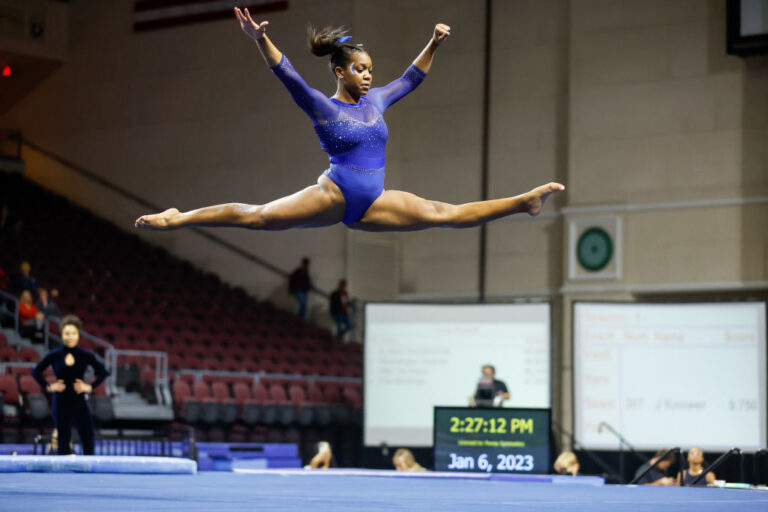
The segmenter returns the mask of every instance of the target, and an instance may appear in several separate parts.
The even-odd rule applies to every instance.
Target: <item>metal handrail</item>
[[[20,136],[21,145],[36,151],[76,173],[100,185],[133,202],[154,211],[162,211],[164,208],[154,204],[146,199],[112,182],[93,172],[84,168],[29,140]],[[290,273],[252,253],[222,238],[200,228],[192,228],[188,230],[230,251],[247,260],[284,278],[289,277]],[[331,295],[327,292],[312,285],[312,291],[326,298]]]
[[[668,450],[661,456],[657,460],[656,462],[651,465],[645,470],[630,481],[628,485],[634,485],[652,470],[656,468],[657,465],[668,458],[671,453],[676,453],[679,465],[682,469],[682,451],[679,447],[675,447]]]
[[[277,373],[215,370],[179,369],[174,371],[175,374],[192,375],[195,381],[201,381],[205,376],[218,377],[241,377],[253,379],[254,383],[258,383],[262,379],[292,379],[306,381],[311,387],[316,382],[332,382],[361,383],[363,379],[359,377],[327,376]]]
[[[621,446],[622,444],[628,448],[630,452],[634,454],[641,462],[645,463],[647,460],[641,456],[630,442],[619,432],[606,422],[604,420],[598,424],[598,431],[600,432],[604,428],[613,434],[619,441]]]
[[[743,455],[741,451],[738,447],[734,447],[727,452],[720,456],[718,459],[705,469],[691,482],[690,486],[693,486],[701,480],[708,472],[713,471],[733,455],[738,455],[742,457],[741,472],[741,481],[744,482],[743,467]],[[680,483],[684,486],[684,481]],[[682,466],[681,468],[681,474],[682,472]]]
[[[598,433],[602,432],[604,428],[611,432],[619,441],[619,469],[622,476],[621,482],[624,482],[625,468],[624,455],[625,451],[623,447],[627,447],[634,456],[644,464],[648,461],[640,455],[631,443],[623,437],[623,435],[615,429],[608,423],[602,420],[598,425]]]
[[[19,320],[18,316],[19,304],[19,299],[13,295],[2,290],[0,290],[0,297],[11,301],[14,303],[15,309],[13,313],[14,323],[14,329],[17,334],[19,333]]]

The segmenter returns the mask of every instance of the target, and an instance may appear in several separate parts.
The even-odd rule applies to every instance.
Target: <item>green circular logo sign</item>
[[[581,234],[577,243],[577,257],[580,265],[587,270],[595,272],[603,269],[611,260],[613,252],[613,245],[611,237],[608,232],[599,227],[593,227],[588,229]]]

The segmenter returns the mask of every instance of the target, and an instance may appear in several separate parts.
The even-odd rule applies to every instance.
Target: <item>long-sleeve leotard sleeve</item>
[[[109,375],[109,373],[99,360],[95,356],[94,354],[89,352],[89,361],[90,366],[94,369],[95,373],[95,379],[90,384],[94,389],[100,385]]]
[[[366,98],[377,107],[382,112],[390,106],[415,89],[425,78],[427,74],[411,64],[406,70],[402,76],[394,80],[385,86],[371,89]]]
[[[271,68],[274,73],[285,86],[293,99],[297,104],[315,123],[321,120],[327,119],[333,115],[338,108],[321,92],[308,86],[304,80],[293,67],[288,58],[283,54],[279,64]]]
[[[43,393],[46,393],[48,384],[46,379],[43,374],[48,367],[52,364],[55,358],[52,352],[49,352],[35,367],[32,371],[32,377],[37,381],[40,386]]]

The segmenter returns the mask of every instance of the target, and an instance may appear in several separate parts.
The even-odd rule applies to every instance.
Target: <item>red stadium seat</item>
[[[40,360],[40,356],[38,352],[32,348],[24,347],[19,352],[19,360],[26,362],[37,362]]]
[[[279,405],[270,399],[266,388],[263,384],[257,383],[252,386],[252,396],[254,400],[261,404],[262,412],[261,422],[267,425],[272,425],[277,423],[279,419]]]
[[[188,423],[195,423],[200,419],[201,405],[200,401],[193,397],[188,383],[183,380],[175,380],[173,384],[173,391],[174,401],[176,405],[176,413],[182,420]]]
[[[228,387],[226,383],[221,381],[212,383],[212,390],[213,396],[219,405],[219,412],[218,417],[220,422],[227,423],[233,423],[237,418],[238,408],[236,400],[230,396]]]
[[[3,396],[3,400],[5,404],[14,405],[19,405],[19,391],[16,379],[12,376],[4,375],[0,375],[0,392]]]
[[[212,395],[209,385],[204,381],[196,381],[193,385],[193,396],[202,404],[201,415],[201,419],[206,423],[212,424],[217,422],[219,418],[219,405],[217,400]]]
[[[6,361],[13,362],[19,360],[19,356],[17,350],[11,347],[4,346],[6,347],[0,347],[0,361]]]
[[[23,367],[10,367],[9,370],[10,375],[16,376],[25,375],[30,375],[33,368]],[[49,367],[46,371],[47,374],[53,371]]]
[[[33,418],[38,419],[46,418],[50,414],[48,404],[46,397],[42,394],[40,386],[34,378],[30,375],[21,375],[19,378],[19,390],[24,398],[25,410],[27,414]]]

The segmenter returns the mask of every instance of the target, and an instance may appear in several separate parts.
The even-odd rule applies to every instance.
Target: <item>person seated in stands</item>
[[[51,298],[50,298],[47,290],[43,288],[38,288],[38,295],[39,297],[36,303],[37,310],[47,318],[59,318],[62,316],[59,308],[55,301]]]
[[[580,464],[574,452],[570,451],[564,451],[559,455],[554,464],[554,469],[557,474],[566,475],[577,476],[580,468]]]
[[[659,459],[668,451],[665,448],[657,451],[655,455],[647,462],[641,466],[635,473],[635,478],[657,462],[660,461],[656,467],[652,469],[636,482],[639,485],[672,486],[677,486],[677,479],[666,475],[674,459],[674,454],[670,453],[662,460]]]
[[[335,467],[335,462],[333,458],[333,454],[330,443],[326,441],[321,441],[316,444],[315,450],[315,454],[305,469],[327,469],[332,466]]]
[[[31,275],[31,265],[26,261],[21,263],[20,268],[20,273],[16,275],[14,279],[12,292],[19,295],[25,290],[28,290],[34,292],[39,288],[37,278]]]
[[[399,448],[395,453],[392,460],[396,471],[426,471],[426,468],[422,467],[415,459],[413,454],[410,450],[403,448]]]
[[[32,300],[32,293],[28,290],[24,290],[21,294],[18,307],[19,325],[19,330],[22,337],[28,338],[35,342],[43,342],[43,325],[44,317],[43,313],[39,312]]]
[[[682,484],[686,486],[691,486],[696,479],[704,472],[703,463],[704,465],[704,456],[703,451],[699,448],[695,447],[690,449],[687,456],[688,464],[688,468],[682,471],[682,477],[678,472],[678,483],[679,485],[682,478]],[[710,471],[709,472],[694,485],[703,487],[715,481],[716,477],[714,473]]]

